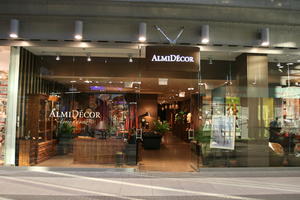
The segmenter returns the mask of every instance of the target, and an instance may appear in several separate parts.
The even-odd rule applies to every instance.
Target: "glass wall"
[[[129,167],[141,170],[177,171],[193,171],[203,167],[257,167],[280,166],[300,166],[298,129],[300,111],[298,90],[299,86],[297,57],[291,57],[287,60],[283,55],[243,54],[232,55],[227,52],[199,52],[199,48],[154,46],[141,49],[129,49],[115,48],[81,49],[63,48],[59,54],[58,49],[49,47],[21,49],[18,118],[20,124],[17,128],[17,162],[19,166],[36,165],[45,166],[80,167]]]

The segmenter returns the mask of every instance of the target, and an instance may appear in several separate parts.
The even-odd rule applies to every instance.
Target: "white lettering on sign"
[[[82,118],[101,118],[101,116],[100,112],[80,112],[76,110],[74,110],[67,112],[60,112],[53,110],[52,110],[49,116],[49,117],[56,118],[79,118],[77,117]]]
[[[153,62],[192,62],[192,63],[194,62],[194,58],[191,56],[187,56],[175,55],[171,54],[173,55],[160,56],[162,55],[156,55],[154,54],[151,60]]]

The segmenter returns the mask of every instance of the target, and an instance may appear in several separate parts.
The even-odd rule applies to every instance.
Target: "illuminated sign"
[[[154,54],[151,60],[153,62],[187,62],[194,63],[194,58],[191,56],[186,56],[176,55],[170,54],[172,55],[168,55],[162,56],[164,55],[158,55]]]

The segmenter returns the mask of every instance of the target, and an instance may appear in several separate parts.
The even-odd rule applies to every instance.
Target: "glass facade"
[[[122,56],[108,49],[84,49],[81,54],[70,48],[59,54],[46,47],[41,51],[35,47],[21,49],[20,63],[18,117],[20,124],[17,128],[17,162],[19,166],[37,165],[41,166],[88,167],[134,167],[143,170],[182,171],[192,171],[204,167],[257,167],[280,166],[300,166],[300,134],[298,130],[300,110],[298,90],[298,64],[299,56],[280,61],[273,55],[253,54],[243,53],[229,58],[227,51],[220,59],[220,52],[200,52],[198,48],[173,46],[151,46],[129,52]],[[102,51],[112,52],[105,56],[96,53]]]

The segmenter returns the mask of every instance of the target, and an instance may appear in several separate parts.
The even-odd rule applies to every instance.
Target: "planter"
[[[73,139],[71,138],[59,138],[59,142],[57,146],[57,154],[60,155],[66,155],[73,152]]]
[[[146,133],[144,134],[143,135],[143,143],[144,149],[160,149],[160,147],[162,136],[158,134],[150,133]]]

